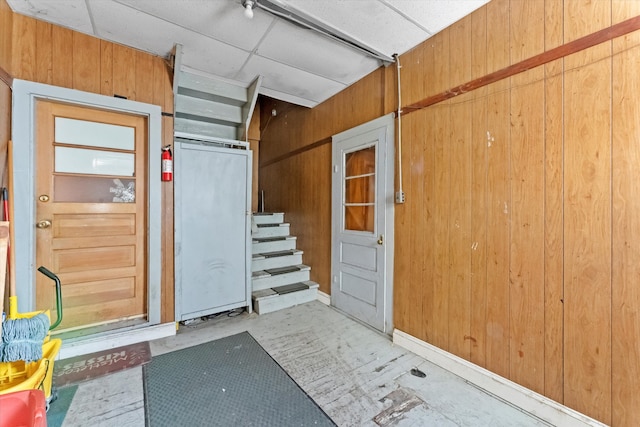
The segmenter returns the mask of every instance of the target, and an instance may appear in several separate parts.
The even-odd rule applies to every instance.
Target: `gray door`
[[[333,137],[332,211],[332,274],[331,301],[335,307],[383,332],[391,333],[393,228],[393,116],[386,116],[344,132]]]
[[[176,320],[184,320],[245,306],[250,307],[250,256],[249,192],[251,156],[248,150],[233,149],[177,141],[175,180],[176,186]]]

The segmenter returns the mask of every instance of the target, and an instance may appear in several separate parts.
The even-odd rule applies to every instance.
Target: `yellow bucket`
[[[43,344],[43,356],[40,360],[28,363],[24,361],[8,362],[0,362],[0,394],[31,389],[39,389],[43,391],[48,402],[51,396],[54,364],[55,359],[60,349],[62,341],[59,339],[53,339]]]

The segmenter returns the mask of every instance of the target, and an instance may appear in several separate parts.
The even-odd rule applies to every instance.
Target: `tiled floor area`
[[[152,355],[157,355],[241,332],[247,330],[339,426],[543,426],[548,424],[498,399],[458,377],[393,344],[390,338],[368,328],[319,302],[315,301],[288,309],[259,316],[246,313],[233,317],[223,315],[192,326],[181,326],[176,336],[151,342]],[[141,426],[145,425],[142,368],[138,367],[81,383],[65,419],[64,426]],[[425,373],[425,378],[412,375],[414,367]]]

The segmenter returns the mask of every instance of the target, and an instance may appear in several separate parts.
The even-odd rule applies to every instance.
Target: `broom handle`
[[[9,241],[8,245],[9,261],[9,276],[10,296],[16,296],[16,281],[15,272],[16,268],[15,251],[11,249],[15,247],[15,235],[14,222],[9,222]],[[8,181],[7,185],[8,193],[13,195],[13,146],[12,139],[8,141],[7,173]],[[10,221],[10,218],[13,218],[14,209],[13,196],[8,201],[8,211],[6,221]]]
[[[6,272],[7,262],[6,264],[9,236],[9,223],[5,221],[0,222],[0,260],[4,260],[0,264],[0,296],[2,297],[0,300],[0,306],[2,307],[2,311],[0,313],[4,312],[4,296],[5,288]],[[0,340],[2,336],[2,322],[0,322]]]

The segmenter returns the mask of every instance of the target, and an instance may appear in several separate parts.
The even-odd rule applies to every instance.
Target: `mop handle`
[[[62,307],[61,284],[58,276],[53,273],[43,266],[38,267],[38,271],[46,276],[51,279],[55,281],[56,289],[56,304],[57,318],[56,322],[51,325],[49,329],[51,330],[58,326],[61,322],[63,317]]]

